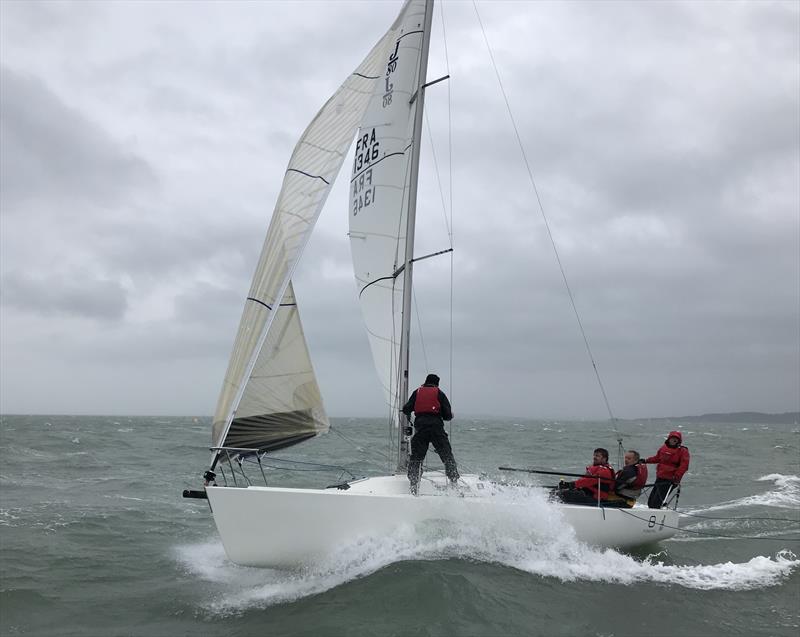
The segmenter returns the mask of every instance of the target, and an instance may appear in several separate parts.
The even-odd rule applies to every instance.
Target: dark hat
[[[440,380],[439,376],[431,373],[426,376],[425,383],[423,384],[430,385],[434,385],[438,387]]]

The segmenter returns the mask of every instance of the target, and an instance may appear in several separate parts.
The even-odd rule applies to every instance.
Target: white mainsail
[[[245,306],[214,417],[212,436],[212,446],[267,450],[284,447],[326,431],[329,426],[307,348],[291,281],[292,274],[342,164],[355,131],[374,93],[373,88],[382,75],[388,47],[394,44],[396,29],[404,22],[411,3],[407,2],[393,25],[313,119],[296,145],[288,166]]]
[[[414,98],[418,84],[425,15],[425,0],[411,0],[404,15],[394,28],[393,37],[381,69],[381,79],[377,81],[356,139],[355,154],[350,187],[349,233],[352,257],[361,308],[368,334],[374,362],[391,413],[396,419],[402,397],[398,396],[398,377],[400,366],[401,318],[405,277],[403,273],[415,113],[419,101]]]

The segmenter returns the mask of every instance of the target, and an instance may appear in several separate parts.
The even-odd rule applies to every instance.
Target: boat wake
[[[665,564],[663,555],[650,555],[643,559],[610,549],[593,548],[576,540],[572,528],[561,519],[558,509],[547,502],[541,490],[516,488],[499,493],[494,497],[514,499],[524,496],[529,506],[516,508],[515,513],[451,521],[441,520],[403,526],[391,537],[359,538],[327,558],[295,572],[237,566],[227,559],[219,541],[177,547],[177,560],[190,575],[215,584],[216,596],[208,598],[203,610],[216,614],[239,613],[251,608],[261,608],[294,601],[326,591],[376,572],[391,564],[405,561],[454,559],[499,564],[542,577],[555,578],[565,582],[588,581],[627,585],[649,583],[705,590],[752,590],[778,585],[800,566],[800,558],[783,549],[772,556],[757,556],[746,562],[691,565]]]

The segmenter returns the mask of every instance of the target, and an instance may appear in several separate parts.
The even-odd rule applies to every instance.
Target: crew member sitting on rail
[[[586,476],[572,482],[560,482],[555,495],[564,502],[576,504],[595,504],[607,501],[615,483],[614,469],[608,463],[608,451],[603,448],[596,448],[593,453],[593,465],[586,467]]]
[[[613,500],[615,495],[623,501],[626,507],[633,507],[647,481],[648,473],[646,464],[639,464],[640,454],[634,450],[628,450],[624,456],[624,466],[616,475],[614,494],[610,494],[609,498]]]

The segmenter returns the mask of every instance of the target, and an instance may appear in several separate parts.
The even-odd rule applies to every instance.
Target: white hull
[[[278,568],[293,568],[334,553],[343,546],[360,539],[390,536],[403,525],[442,520],[466,524],[490,516],[511,518],[524,512],[525,501],[497,497],[497,486],[473,476],[463,476],[458,490],[448,489],[443,476],[430,477],[426,474],[417,497],[410,496],[406,476],[391,476],[371,478],[353,482],[349,489],[300,489],[265,487],[207,487],[208,498],[224,548],[229,559],[242,565]],[[664,509],[656,511],[645,508],[621,509],[562,504],[548,505],[572,527],[578,540],[601,547],[629,548],[652,543],[671,537],[678,527],[677,511]],[[532,528],[531,535],[535,536],[538,531]]]

